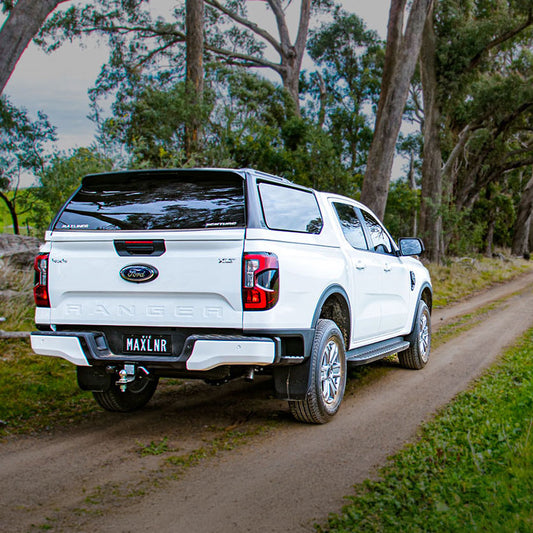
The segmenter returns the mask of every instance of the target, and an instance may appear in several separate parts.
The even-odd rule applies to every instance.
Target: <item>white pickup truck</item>
[[[80,187],[53,220],[35,264],[36,331],[31,336],[32,347],[37,354],[61,357],[76,365],[79,387],[91,391],[102,408],[115,411],[130,411],[143,407],[151,398],[161,377],[199,378],[216,383],[261,372],[271,374],[277,395],[289,401],[291,412],[300,422],[325,423],[338,411],[344,394],[347,364],[360,365],[397,353],[401,366],[416,369],[424,368],[430,354],[432,290],[428,270],[414,257],[424,250],[419,238],[400,239],[398,246],[369,209],[349,198],[304,188],[284,179],[250,169],[181,169],[131,171],[85,176]]]

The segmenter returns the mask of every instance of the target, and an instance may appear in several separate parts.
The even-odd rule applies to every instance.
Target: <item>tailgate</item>
[[[160,255],[147,255],[121,256],[117,251],[116,241],[125,242],[124,233],[119,232],[83,234],[83,241],[76,232],[52,235],[49,268],[49,286],[52,324],[116,325],[133,326],[242,328],[242,303],[241,288],[244,229],[212,230],[151,233],[148,239],[146,233],[128,234],[127,242],[164,241],[164,252]],[[155,268],[157,276],[148,282],[128,281],[121,276],[121,270],[129,266],[146,266]]]

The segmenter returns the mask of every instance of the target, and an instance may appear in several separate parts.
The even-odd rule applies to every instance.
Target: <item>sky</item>
[[[64,151],[78,147],[88,146],[94,141],[95,125],[86,117],[90,112],[89,106],[88,89],[92,87],[103,63],[107,58],[106,45],[93,38],[81,46],[77,43],[67,43],[51,54],[46,54],[32,42],[20,60],[4,91],[14,105],[27,109],[34,119],[38,110],[47,114],[50,121],[57,129],[58,141],[55,146]],[[386,38],[386,29],[390,0],[341,0],[345,11],[357,13],[366,23],[368,28],[376,30],[382,38]],[[169,0],[150,0],[155,10],[163,10],[173,3]],[[296,9],[291,35],[295,36],[298,13]],[[298,7],[300,2],[294,2]]]

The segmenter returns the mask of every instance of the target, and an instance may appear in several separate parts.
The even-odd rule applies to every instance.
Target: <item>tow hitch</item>
[[[122,392],[126,392],[128,385],[132,383],[136,380],[137,376],[137,370],[135,365],[131,364],[125,364],[123,368],[118,372],[119,376],[119,380],[115,382],[119,387]],[[148,377],[149,373],[144,367],[138,367],[138,370],[142,372]]]

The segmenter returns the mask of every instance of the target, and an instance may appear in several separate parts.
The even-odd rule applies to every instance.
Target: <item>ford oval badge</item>
[[[157,277],[159,273],[157,269],[153,266],[147,265],[137,264],[139,265],[129,265],[125,267],[120,270],[120,276],[125,280],[130,282],[139,283],[148,282],[153,280]]]

